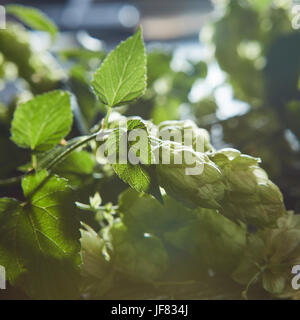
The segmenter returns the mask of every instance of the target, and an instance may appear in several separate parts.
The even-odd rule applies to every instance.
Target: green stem
[[[66,157],[72,152],[76,149],[80,147],[90,141],[96,138],[99,133],[100,132],[96,132],[89,136],[84,137],[84,138],[73,145],[60,154],[60,155],[51,161],[45,169],[49,170],[55,165]],[[6,179],[0,180],[0,186],[4,186],[14,184],[20,182],[25,176],[33,171],[33,169],[32,169],[26,173],[20,176],[10,178]]]
[[[93,134],[84,138],[73,145],[60,154],[59,156],[49,163],[49,165],[45,168],[48,170],[49,170],[59,162],[63,160],[65,158],[72,152],[76,149],[80,147],[90,141],[96,138],[99,133],[100,132],[97,132]]]
[[[26,175],[27,174],[23,174],[23,175],[15,177],[5,179],[1,179],[0,182],[0,186],[4,186],[11,185],[15,184],[21,181]]]
[[[245,289],[242,293],[242,297],[246,300],[248,300],[248,293],[249,289],[252,285],[253,284],[258,280],[260,276],[264,271],[266,268],[266,266],[265,266],[261,268],[261,270],[256,273],[255,274],[250,280],[247,285]]]
[[[109,122],[109,118],[111,111],[112,108],[109,106],[108,105],[107,113],[105,117],[103,125],[103,129],[107,129],[108,127]]]
[[[35,153],[32,153],[31,157],[32,167],[32,168],[36,168],[37,166],[37,157]]]

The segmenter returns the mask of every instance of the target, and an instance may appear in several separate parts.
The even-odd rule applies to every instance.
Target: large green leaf
[[[67,92],[58,90],[37,96],[33,99],[27,102],[18,105],[13,118],[11,131],[12,135],[12,139],[18,146],[35,150],[41,151],[49,149],[58,144],[69,132],[71,128],[73,118],[70,101],[70,94]]]
[[[38,299],[66,299],[78,297],[78,266],[80,262],[79,251],[79,225],[72,215],[72,209],[64,207],[63,202],[68,191],[67,180],[54,176],[49,177],[47,171],[43,170],[36,174],[25,177],[21,183],[26,201],[22,203],[12,198],[0,198],[0,264],[5,266],[8,278],[13,285],[20,286],[30,297]]]
[[[55,37],[58,31],[57,27],[54,22],[47,17],[40,11],[36,9],[31,7],[26,7],[21,5],[17,5],[13,4],[15,5],[10,5],[6,6],[6,9],[7,13],[13,14],[15,16],[27,25],[32,28],[37,30],[44,31],[48,32],[51,36],[53,40]]]
[[[92,85],[99,99],[105,104],[111,107],[127,103],[137,98],[144,93],[146,86],[146,60],[145,47],[143,41],[141,27],[137,32],[137,33],[123,42],[107,56],[100,68],[95,73]]]
[[[138,192],[145,192],[153,194],[158,200],[162,200],[155,168],[151,164],[152,157],[150,140],[149,138],[147,129],[144,123],[139,119],[132,119],[127,121],[127,129],[120,128],[112,132],[108,138],[107,145],[108,158],[112,159],[115,158],[116,160],[112,165],[115,172],[125,183],[127,183]],[[129,141],[132,130],[138,130],[137,134],[141,133],[135,141]],[[127,142],[127,152],[124,154],[120,145],[123,141]],[[139,163],[135,164],[132,163],[129,156],[130,154],[138,158]],[[121,159],[127,160],[127,163],[121,163]],[[134,140],[135,136],[131,138]],[[121,150],[122,156],[120,153]]]
[[[83,151],[75,151],[70,154],[60,163],[53,167],[53,171],[60,176],[64,177],[68,179],[69,183],[72,187],[77,187],[83,184],[85,177],[92,174],[95,165],[95,161],[92,154],[86,151],[82,150]]]

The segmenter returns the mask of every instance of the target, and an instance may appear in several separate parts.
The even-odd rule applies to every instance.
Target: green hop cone
[[[160,278],[166,270],[168,266],[168,255],[160,239],[150,234],[138,234],[129,231],[123,223],[119,222],[113,225],[109,230],[109,236],[112,246],[112,261],[116,270],[129,276],[130,278],[139,280],[145,282],[151,282]]]
[[[242,154],[237,150],[229,148],[225,148],[213,153],[210,157],[215,164],[222,170],[222,172],[226,179],[227,189],[234,192],[238,192],[248,194],[255,193],[258,182],[258,178],[255,172],[261,168],[257,167],[261,159]]]
[[[278,218],[286,213],[282,195],[278,187],[273,182],[269,180],[265,171],[258,166],[260,159],[241,154],[238,150],[227,148],[209,155],[211,160],[220,168],[224,176],[226,187],[226,194],[222,202],[222,207],[221,212],[230,219],[259,227],[275,226]]]
[[[80,240],[81,244],[81,248],[82,266],[81,264],[82,281],[81,292],[90,298],[99,298],[105,295],[111,288],[113,284],[114,276],[114,271],[111,265],[109,256],[106,249],[105,242],[94,230],[87,225],[83,224],[85,229],[81,229],[81,238]]]
[[[164,142],[161,147],[160,162],[157,166],[157,168],[159,183],[165,190],[167,194],[184,203],[191,208],[200,207],[216,209],[220,208],[220,202],[223,198],[224,194],[225,186],[223,182],[223,175],[216,165],[203,153],[195,152],[192,148],[185,147],[169,142]],[[170,164],[164,164],[163,158],[162,154],[166,151],[166,154],[170,153]],[[177,164],[178,162],[182,162],[182,164]]]
[[[269,180],[258,185],[255,193],[248,195],[236,192],[228,193],[222,204],[221,212],[229,218],[235,221],[240,221],[259,228],[268,227],[274,227],[278,218],[286,214],[286,212],[281,192],[277,186]]]
[[[119,207],[118,209],[124,224],[130,229],[137,233],[150,233],[160,237],[165,233],[178,228],[184,225],[189,221],[194,220],[195,216],[194,212],[183,204],[164,194],[163,197],[163,204],[158,201],[150,195],[146,194],[141,195],[130,187],[122,193],[119,198]]]
[[[165,121],[159,124],[158,129],[157,127],[158,132],[156,133],[157,137],[163,140],[172,140],[183,145],[192,147],[196,152],[202,152],[213,151],[213,148],[210,143],[210,137],[208,131],[202,128],[199,128],[193,121],[189,120],[181,120],[179,121],[173,120],[171,121]]]
[[[29,35],[25,28],[21,24],[13,23],[8,23],[6,29],[0,31],[0,50],[7,61],[11,61],[17,66],[19,75],[27,81],[36,92],[44,92],[55,88],[60,80],[64,78],[64,73],[50,53],[44,51],[38,52],[35,51],[31,48],[30,43]]]
[[[275,296],[289,298],[298,296],[292,286],[292,279],[294,275],[291,273],[293,266],[300,264],[300,221],[299,216],[294,215],[290,211],[286,216],[282,217],[277,220],[277,228],[263,230],[249,236],[247,248],[237,268],[232,275],[233,279],[238,282],[247,286],[248,290],[253,283],[259,283],[266,291]]]
[[[222,215],[215,210],[209,209],[198,208],[194,210],[196,218],[186,223],[186,225],[172,231],[164,233],[164,239],[177,248],[188,252],[202,268],[209,268],[214,271],[220,273],[231,273],[237,265],[239,260],[241,257],[246,245],[246,231],[244,227],[239,226]]]

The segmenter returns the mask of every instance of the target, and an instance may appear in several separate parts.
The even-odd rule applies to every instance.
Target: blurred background
[[[214,148],[232,147],[262,159],[262,166],[283,193],[287,209],[300,212],[300,2],[287,0],[139,0],[134,1],[96,0],[40,0],[6,1],[0,0],[1,5],[16,3],[30,6],[40,9],[57,24],[60,31],[54,42],[48,34],[27,28],[12,16],[7,15],[7,28],[0,32],[0,180],[19,175],[27,169],[25,165],[29,160],[30,154],[16,147],[9,139],[11,119],[17,103],[29,99],[34,95],[58,88],[69,90],[74,94],[72,106],[76,120],[69,138],[87,133],[100,122],[105,113],[105,108],[95,97],[90,88],[90,80],[93,73],[99,66],[107,53],[120,41],[125,39],[142,25],[148,52],[148,89],[143,97],[129,106],[119,106],[118,112],[128,115],[138,115],[155,123],[167,120],[191,119],[210,132]],[[106,168],[93,169],[93,163],[91,171],[70,172],[73,187],[76,192],[75,199],[84,203],[88,201],[88,196],[99,190],[104,203],[111,201],[115,204],[118,194],[127,187]],[[0,196],[22,197],[20,187],[5,185],[0,188]]]
[[[73,107],[76,119],[72,134],[86,134],[104,115],[104,108],[95,98],[89,87],[90,78],[95,69],[99,66],[107,51],[111,50],[117,43],[132,34],[141,23],[148,51],[148,90],[142,99],[130,106],[122,106],[119,111],[128,115],[139,115],[156,123],[166,120],[179,119],[191,119],[210,131],[213,145],[217,148],[234,147],[245,153],[262,158],[262,165],[282,190],[288,209],[300,210],[300,80],[300,36],[299,1],[281,0],[153,0],[119,1],[84,0],[46,1],[40,0],[2,1],[2,5],[13,3],[29,5],[40,9],[56,23],[60,32],[54,43],[46,33],[25,29],[14,17],[8,16],[7,29],[0,32],[0,134],[1,149],[11,151],[1,155],[0,177],[5,178],[14,175],[17,167],[24,164],[27,156],[24,151],[20,152],[9,140],[9,125],[16,103],[36,94],[60,87],[71,90],[76,98]],[[11,190],[4,188],[1,193],[10,194]],[[114,195],[106,194],[109,199],[114,199]]]
[[[125,37],[139,24],[144,25],[144,35],[147,40],[164,40],[177,39],[180,37],[192,37],[199,32],[199,29],[213,8],[210,0],[189,0],[185,1],[169,0],[160,1],[156,0],[151,1],[143,0],[130,1],[102,0],[55,0],[51,1],[41,0],[26,0],[22,1],[3,1],[4,5],[13,2],[33,6],[40,9],[48,15],[59,27],[61,31],[77,31],[80,29],[87,31],[91,35],[112,42],[117,42]]]

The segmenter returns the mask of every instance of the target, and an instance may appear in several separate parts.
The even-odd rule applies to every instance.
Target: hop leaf
[[[82,150],[73,152],[66,157],[63,161],[54,166],[53,171],[60,176],[64,177],[68,180],[71,187],[75,189],[79,187],[83,182],[84,177],[92,174],[95,165],[95,161],[91,153],[86,151]],[[44,164],[39,162],[39,157],[38,160],[38,166]],[[55,150],[51,151],[51,153],[56,151]],[[43,158],[43,160],[47,157]]]
[[[139,117],[135,119],[131,119],[126,122],[126,128],[119,128],[114,131],[108,136],[106,149],[108,158],[113,163],[112,166],[116,174],[126,183],[139,192],[146,192],[152,194],[161,202],[161,196],[157,180],[157,174],[154,167],[150,166],[152,159],[152,149],[146,125]],[[130,133],[134,131],[138,133],[138,137],[133,137],[139,141],[128,141]],[[132,163],[132,158],[136,163],[137,164]]]
[[[123,42],[107,56],[100,68],[96,72],[92,84],[96,94],[103,103],[111,107],[127,103],[137,98],[143,94],[146,89],[146,59],[145,48],[142,36],[142,30],[140,27],[137,32],[137,33]]]
[[[9,13],[14,15],[21,20],[26,24],[34,29],[49,32],[52,38],[53,39],[54,39],[57,33],[57,27],[52,20],[51,20],[47,17],[40,11],[36,9],[31,7],[27,7],[20,5],[9,5],[5,8],[7,9],[7,13]]]
[[[70,94],[67,92],[57,90],[37,96],[33,99],[27,102],[18,105],[13,118],[11,131],[12,135],[12,140],[19,146],[25,148],[30,148],[33,150],[42,151],[47,150],[58,144],[70,131],[73,119],[70,101]]]
[[[56,176],[49,177],[45,169],[34,175],[27,176],[22,182],[22,187],[26,202],[22,203],[12,198],[0,198],[0,264],[6,267],[9,281],[14,285],[19,286],[31,297],[38,299],[67,299],[78,298],[79,266],[80,261],[79,252],[79,235],[77,222],[72,215],[72,208],[66,208],[63,204],[68,190],[67,181]]]

